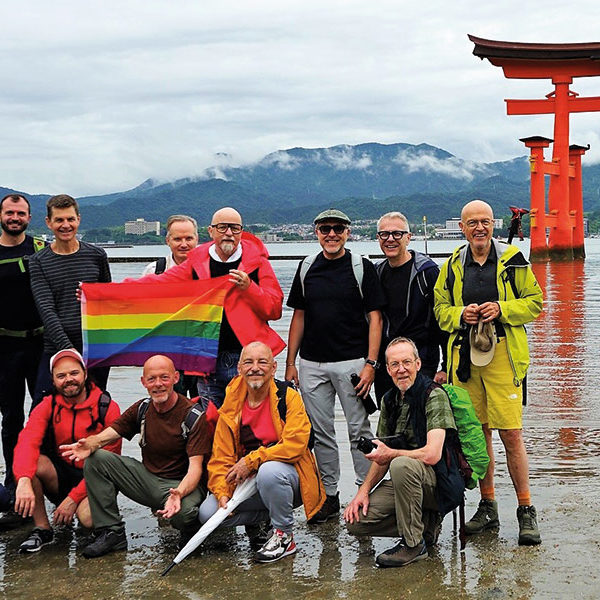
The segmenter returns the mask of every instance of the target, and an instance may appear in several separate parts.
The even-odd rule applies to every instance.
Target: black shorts
[[[83,479],[83,469],[75,467],[67,463],[59,457],[54,455],[47,456],[56,469],[58,480],[58,492],[55,494],[45,492],[46,497],[54,504],[58,506],[68,495],[71,490]]]

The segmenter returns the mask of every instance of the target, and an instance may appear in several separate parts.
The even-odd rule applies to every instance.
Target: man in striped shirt
[[[111,278],[107,255],[103,249],[79,240],[77,234],[81,219],[78,205],[75,199],[65,194],[50,197],[47,203],[46,223],[56,239],[47,247],[30,258],[31,287],[37,307],[44,325],[44,353],[40,363],[32,407],[38,404],[44,396],[52,392],[52,382],[49,366],[49,358],[59,350],[73,348],[82,353],[81,310],[76,294],[80,282],[110,282]],[[89,369],[88,375],[102,390],[106,389],[109,367]]]

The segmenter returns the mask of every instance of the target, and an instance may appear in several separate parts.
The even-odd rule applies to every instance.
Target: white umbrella
[[[256,476],[252,476],[236,487],[232,496],[225,507],[218,509],[204,524],[188,542],[173,560],[171,564],[162,574],[162,576],[166,575],[174,566],[182,561],[200,545],[224,520],[241,503],[252,496],[257,490]]]

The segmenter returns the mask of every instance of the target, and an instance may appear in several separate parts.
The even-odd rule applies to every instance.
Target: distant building
[[[279,242],[283,241],[283,238],[276,233],[272,233],[260,232],[262,233],[257,233],[257,237],[266,243]]]
[[[127,234],[142,235],[151,232],[160,235],[160,221],[145,221],[142,217],[133,221],[129,221],[125,222],[125,233]]]

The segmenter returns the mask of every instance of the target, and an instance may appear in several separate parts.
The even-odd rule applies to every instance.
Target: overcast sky
[[[278,149],[378,142],[430,143],[465,159],[480,161],[503,160],[527,153],[518,138],[530,135],[552,136],[552,116],[507,117],[503,98],[541,98],[553,89],[549,81],[506,80],[498,67],[474,57],[467,33],[490,39],[556,42],[600,41],[600,4],[597,0],[570,2],[484,1],[326,0],[278,1],[178,0],[26,1],[1,3],[0,70],[0,185],[34,193],[69,193],[77,196],[126,190],[151,177],[162,180],[196,175],[217,162],[216,153],[226,153],[235,164],[250,162]],[[571,143],[593,145],[584,162],[600,161],[600,113],[574,115],[571,119]],[[600,77],[575,80],[572,89],[583,95],[600,96]]]

